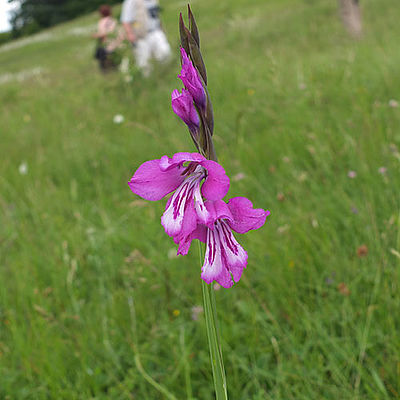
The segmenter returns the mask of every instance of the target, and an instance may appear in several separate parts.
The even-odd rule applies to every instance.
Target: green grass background
[[[352,41],[340,26],[335,0],[203,0],[191,2],[199,27],[215,114],[215,144],[219,160],[231,178],[243,173],[245,178],[233,180],[229,196],[246,196],[272,214],[263,228],[238,238],[249,253],[249,263],[241,281],[233,289],[216,291],[230,399],[305,399],[400,399],[400,318],[399,312],[400,224],[399,199],[400,167],[400,107],[389,107],[389,100],[400,100],[400,10],[397,0],[362,0],[364,31],[362,41]],[[156,68],[151,78],[143,81],[136,72],[130,84],[119,73],[101,76],[93,59],[94,44],[88,33],[74,36],[71,31],[95,24],[96,14],[45,31],[46,39],[12,49],[0,47],[0,77],[10,73],[12,78],[0,84],[0,399],[213,399],[213,387],[203,315],[193,321],[191,308],[202,304],[200,273],[197,246],[185,257],[170,257],[175,247],[159,223],[165,202],[144,202],[130,192],[127,182],[137,167],[146,160],[177,152],[194,150],[186,128],[170,109],[170,92],[182,86],[178,80],[178,13],[185,10],[185,2],[163,1],[163,21],[175,55],[171,65]],[[41,67],[42,73],[20,81],[15,79],[23,71]],[[114,114],[122,114],[126,119],[120,126],[112,123]],[[357,249],[364,244],[369,248],[367,256],[357,257]],[[29,173],[21,176],[18,165],[26,161]],[[358,173],[354,180],[348,177],[349,170]]]

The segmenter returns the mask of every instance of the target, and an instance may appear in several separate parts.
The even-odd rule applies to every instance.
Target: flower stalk
[[[202,288],[204,309],[207,333],[212,369],[216,399],[217,400],[224,400],[228,399],[227,390],[226,378],[222,352],[221,342],[217,314],[215,294],[212,284],[208,284],[204,281],[202,281]],[[202,265],[204,257],[203,250],[203,245],[199,242],[200,265]]]
[[[188,6],[189,29],[186,28],[181,13],[179,20],[179,26],[182,51],[181,50],[183,67],[186,61],[185,56],[187,53],[193,63],[205,95],[205,105],[194,101],[197,112],[200,117],[199,133],[197,136],[191,135],[195,145],[201,154],[210,160],[217,161],[217,158],[212,139],[214,124],[213,111],[211,102],[207,87],[207,75],[205,66],[200,49],[200,38],[196,22],[189,5]],[[212,283],[208,284],[202,279],[202,288],[205,318],[212,370],[216,400],[228,400],[226,379],[217,314],[215,293]],[[204,258],[204,252],[203,245],[198,241],[199,246],[200,266],[202,266]],[[181,78],[184,83],[185,85],[185,80]]]
[[[144,162],[135,172],[129,183],[132,192],[147,200],[157,201],[172,193],[167,202],[165,211],[161,218],[161,223],[167,233],[178,246],[177,255],[186,255],[194,239],[199,241],[202,287],[205,317],[215,392],[217,400],[228,400],[226,379],[217,316],[215,293],[213,289],[213,281],[225,288],[230,288],[240,280],[248,261],[248,254],[235,237],[234,232],[241,234],[258,229],[264,225],[270,211],[254,208],[250,200],[244,197],[234,197],[227,201],[223,200],[229,191],[230,181],[223,167],[218,164],[212,138],[214,127],[213,109],[207,87],[207,73],[200,49],[200,35],[193,15],[188,5],[189,29],[185,26],[181,13],[179,20],[179,26],[181,42],[181,71],[179,76],[184,86],[181,91],[175,89],[171,95],[171,105],[174,112],[187,126],[198,153],[179,152],[174,154],[171,158],[165,155],[160,158]],[[206,244],[205,251],[201,242]]]

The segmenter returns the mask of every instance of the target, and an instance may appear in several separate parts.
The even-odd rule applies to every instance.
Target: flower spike
[[[136,194],[147,200],[156,201],[171,193],[160,222],[167,233],[178,246],[178,254],[185,255],[188,251],[193,238],[206,243],[205,259],[202,269],[201,277],[208,284],[215,281],[227,289],[240,280],[243,271],[247,264],[247,253],[236,239],[233,232],[241,234],[257,229],[264,225],[270,211],[254,208],[250,200],[243,197],[235,197],[226,203],[223,199],[228,192],[230,181],[222,166],[218,164],[212,138],[214,126],[213,110],[209,93],[207,89],[207,78],[205,65],[201,54],[199,33],[192,11],[188,5],[189,30],[185,25],[181,13],[179,17],[179,27],[181,42],[181,70],[179,75],[184,87],[181,91],[175,89],[171,95],[171,105],[174,112],[187,126],[198,153],[177,153],[171,158],[164,156],[158,159],[145,162],[137,169],[129,183],[131,190]]]
[[[182,71],[180,76],[186,88],[190,93],[194,99],[194,103],[200,119],[200,123],[198,135],[194,136],[192,131],[190,132],[193,140],[199,152],[209,159],[217,160],[212,139],[214,124],[213,110],[211,100],[207,88],[207,76],[205,64],[199,47],[200,43],[199,33],[195,19],[189,5],[188,6],[189,29],[185,26],[181,13],[179,17],[179,27],[181,42],[181,51]]]

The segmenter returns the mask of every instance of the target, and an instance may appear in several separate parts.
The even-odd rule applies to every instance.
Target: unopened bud
[[[192,97],[188,90],[182,89],[182,94],[177,90],[173,90],[171,97],[171,102],[172,108],[176,115],[178,115],[188,127],[192,134],[197,134],[199,128],[200,120],[197,112],[194,105]]]
[[[195,102],[198,107],[204,109],[206,105],[206,96],[205,91],[198,74],[197,70],[195,69],[184,48],[182,46],[181,50],[182,64],[181,74],[178,76],[182,81],[185,87],[189,92],[193,98]]]

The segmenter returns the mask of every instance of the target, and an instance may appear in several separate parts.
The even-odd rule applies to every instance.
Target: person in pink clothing
[[[99,6],[99,11],[101,18],[98,23],[98,27],[97,32],[92,36],[98,40],[98,42],[95,54],[95,58],[98,59],[100,68],[103,71],[116,66],[113,61],[112,56],[115,51],[121,44],[125,36],[123,30],[118,28],[117,21],[112,16],[112,11],[110,6],[106,5]]]

